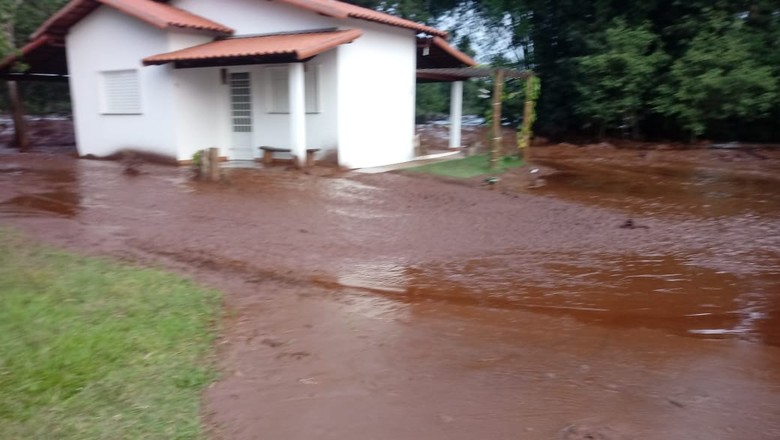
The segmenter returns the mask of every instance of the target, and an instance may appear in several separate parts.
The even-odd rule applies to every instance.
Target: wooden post
[[[492,106],[492,120],[493,118],[492,130],[490,168],[495,170],[498,165],[498,161],[502,145],[501,118],[503,86],[504,84],[504,71],[500,68],[495,70]]]
[[[18,84],[14,81],[8,81],[7,86],[9,98],[9,102],[11,109],[14,126],[14,136],[12,142],[12,146],[20,148],[20,151],[27,151],[29,148],[29,140],[27,136],[26,124],[24,117],[24,109],[18,89]]]
[[[520,159],[524,161],[525,164],[528,164],[530,159],[530,151],[531,129],[533,106],[533,101],[531,98],[533,83],[533,75],[530,75],[526,80],[525,91],[526,89],[526,97],[524,105],[523,123],[521,131],[522,133],[522,138],[520,141]]]
[[[219,152],[219,148],[209,148],[208,153],[208,161],[209,165],[208,174],[208,180],[213,181],[220,181]]]

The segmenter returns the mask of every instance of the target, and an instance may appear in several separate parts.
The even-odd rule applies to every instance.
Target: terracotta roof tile
[[[37,29],[31,38],[35,39],[45,34],[62,35],[73,25],[89,14],[101,5],[106,5],[162,29],[169,28],[182,28],[214,32],[222,34],[233,34],[233,29],[205,18],[166,4],[149,0],[73,0],[64,7]]]
[[[146,65],[158,65],[172,62],[251,58],[282,56],[288,56],[297,61],[303,60],[336,47],[341,44],[350,43],[362,35],[362,31],[355,29],[345,30],[273,35],[224,39],[172,52],[147,57],[142,61]]]
[[[31,38],[35,39],[45,34],[64,35],[70,27],[102,5],[107,5],[160,28],[176,27],[209,31],[226,34],[233,34],[233,29],[205,18],[161,2],[149,0],[72,0],[37,29]],[[274,0],[327,16],[341,19],[352,18],[376,22],[409,29],[435,36],[446,37],[446,32],[418,23],[389,14],[335,0]]]
[[[323,15],[338,18],[353,18],[376,22],[409,29],[428,34],[442,37],[446,37],[447,33],[443,31],[418,23],[392,15],[335,0],[275,0],[277,1],[313,11]]]

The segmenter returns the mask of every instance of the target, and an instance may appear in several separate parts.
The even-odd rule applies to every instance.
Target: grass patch
[[[417,167],[409,168],[408,171],[458,178],[469,178],[489,174],[498,174],[503,173],[506,169],[518,167],[523,165],[523,161],[515,156],[510,156],[499,159],[498,163],[498,167],[495,171],[490,169],[489,154],[481,154],[470,157],[450,160],[428,164]]]
[[[218,317],[219,297],[216,292],[201,288],[186,280],[157,270],[129,268],[98,259],[81,257],[35,245],[18,235],[0,227],[0,432],[5,439],[203,439],[199,415],[201,390],[216,377],[209,358]]]

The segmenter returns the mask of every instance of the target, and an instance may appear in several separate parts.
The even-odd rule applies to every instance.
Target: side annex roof
[[[150,0],[73,0],[47,20],[30,36],[34,40],[44,35],[59,36],[64,36],[71,27],[102,5],[106,5],[126,14],[134,17],[160,29],[179,28],[203,31],[226,35],[234,34],[234,29],[189,12],[166,4]]]

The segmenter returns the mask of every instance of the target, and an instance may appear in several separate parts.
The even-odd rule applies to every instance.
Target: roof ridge
[[[443,38],[447,38],[447,32],[410,20],[387,13],[337,0],[275,0],[280,2],[312,11],[331,17],[344,19],[349,18],[359,19],[381,23],[398,27],[403,27]]]
[[[67,29],[102,5],[108,6],[123,13],[134,17],[160,29],[172,27],[192,29],[227,34],[231,34],[235,31],[231,28],[204,17],[169,4],[152,0],[72,0],[48,19],[31,35],[30,39],[35,39],[47,33],[56,33],[52,30],[58,26]],[[161,17],[154,12],[169,12],[169,17]],[[145,6],[157,9],[150,11],[144,10],[139,6]]]

